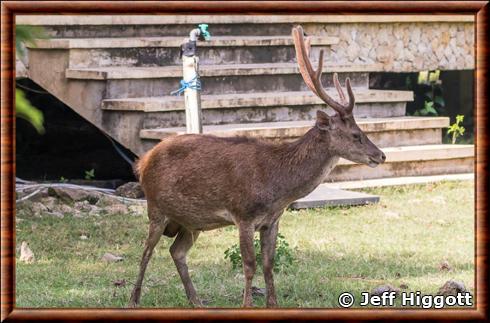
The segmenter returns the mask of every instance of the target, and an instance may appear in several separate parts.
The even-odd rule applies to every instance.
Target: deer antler
[[[300,72],[305,82],[312,92],[316,94],[321,99],[335,110],[341,115],[345,116],[351,113],[355,102],[355,98],[351,86],[349,77],[346,79],[345,84],[348,93],[349,101],[347,102],[342,88],[338,80],[337,72],[333,76],[333,81],[340,98],[340,102],[338,102],[328,95],[321,83],[321,78],[323,66],[324,49],[320,51],[318,66],[316,70],[313,69],[309,56],[310,48],[310,42],[308,38],[305,43],[303,28],[300,26],[292,28],[292,33]]]

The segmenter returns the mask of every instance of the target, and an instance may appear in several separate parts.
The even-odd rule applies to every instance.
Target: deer
[[[348,100],[339,82],[337,74],[333,74],[333,81],[339,97],[337,101],[328,95],[321,82],[324,50],[320,51],[317,69],[313,68],[309,58],[310,42],[305,40],[303,29],[299,26],[291,29],[300,73],[311,91],[335,111],[332,116],[318,109],[315,123],[305,134],[295,141],[276,142],[243,136],[224,137],[202,134],[183,134],[165,138],[144,155],[136,164],[135,170],[147,199],[149,228],[137,277],[128,306],[135,307],[139,305],[144,274],[154,249],[162,235],[175,239],[169,250],[184,287],[190,305],[197,307],[203,306],[189,275],[186,256],[201,232],[232,225],[238,228],[239,244],[244,275],[243,307],[252,307],[252,282],[256,269],[254,245],[254,233],[259,231],[264,280],[266,285],[266,307],[278,307],[273,275],[274,259],[280,218],[284,211],[291,203],[313,191],[325,178],[341,158],[374,167],[384,162],[387,156],[360,130],[353,116],[355,99],[349,78],[345,80]]]

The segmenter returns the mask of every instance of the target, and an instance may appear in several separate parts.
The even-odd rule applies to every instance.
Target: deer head
[[[305,42],[304,33],[302,27],[298,26],[293,28],[292,33],[300,72],[306,84],[310,90],[329,106],[337,112],[331,116],[322,111],[318,110],[316,125],[322,135],[326,137],[329,143],[329,149],[341,157],[359,163],[367,164],[371,167],[375,167],[379,164],[384,162],[386,158],[384,153],[378,147],[372,143],[359,127],[354,119],[352,111],[355,105],[355,99],[349,78],[346,79],[345,86],[347,90],[348,101],[338,79],[337,72],[333,76],[333,82],[338,93],[339,98],[339,102],[335,100],[326,92],[321,83],[324,51],[320,51],[318,66],[316,70],[313,67],[309,58],[310,44],[308,37]]]

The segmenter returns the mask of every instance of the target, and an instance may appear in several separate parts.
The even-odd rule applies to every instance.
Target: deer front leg
[[[262,257],[264,278],[266,286],[267,307],[277,307],[277,301],[275,291],[273,275],[274,261],[276,247],[276,243],[278,231],[278,221],[277,221],[269,227],[261,230],[260,232],[261,250]]]
[[[243,297],[243,307],[252,307],[252,280],[255,273],[256,267],[255,253],[253,240],[254,238],[254,227],[252,224],[244,223],[239,223],[239,232],[240,252],[241,250],[243,268],[245,279],[245,285]]]

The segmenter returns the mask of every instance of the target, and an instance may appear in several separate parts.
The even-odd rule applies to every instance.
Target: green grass
[[[448,279],[461,280],[474,294],[474,187],[471,181],[372,189],[367,191],[382,196],[379,204],[359,207],[325,208],[286,212],[281,220],[280,231],[293,249],[294,264],[275,276],[279,305],[285,307],[338,307],[337,297],[343,292],[352,292],[358,301],[362,293],[382,284],[409,285],[407,291],[420,291],[424,294],[435,294]],[[33,264],[16,263],[16,303],[20,307],[126,307],[137,272],[147,230],[147,217],[117,215],[81,218],[22,218],[17,224],[17,247],[24,240],[28,242],[37,259]],[[190,272],[199,295],[213,307],[240,307],[244,276],[239,269],[233,270],[230,263],[223,258],[225,250],[237,242],[237,231],[234,226],[202,233],[188,257]],[[142,294],[142,307],[188,307],[182,284],[168,252],[172,240],[162,237],[148,268]],[[106,251],[125,257],[122,262],[107,264],[99,259]],[[259,268],[254,279],[254,286],[265,287]],[[441,272],[439,264],[446,260],[453,269]],[[123,279],[128,282],[122,287],[114,286],[113,281]],[[264,296],[254,300],[256,306],[264,306]],[[87,240],[80,240],[81,235],[89,236]]]

